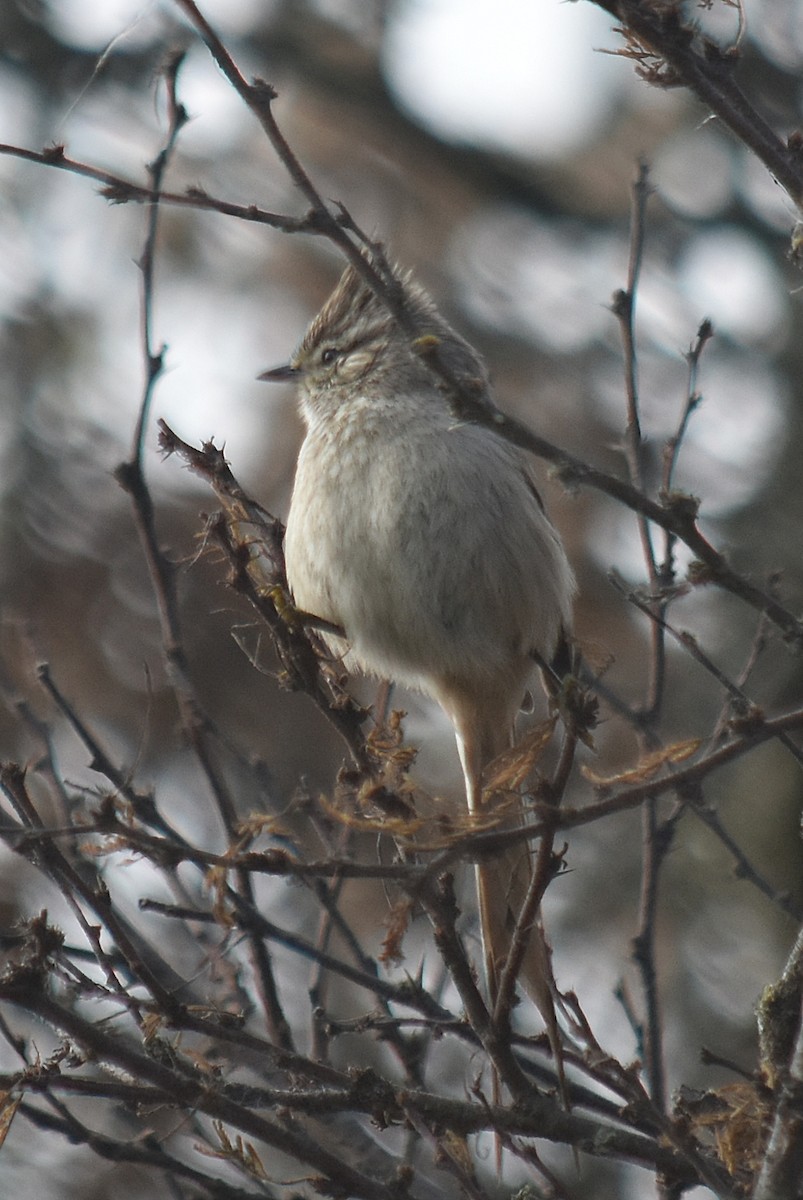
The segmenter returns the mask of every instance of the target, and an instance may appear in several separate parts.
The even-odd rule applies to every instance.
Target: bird
[[[495,798],[483,792],[483,771],[514,744],[515,720],[539,663],[551,691],[567,668],[576,582],[563,545],[538,493],[530,455],[498,434],[490,423],[455,416],[448,388],[425,361],[433,347],[445,372],[490,412],[496,411],[488,371],[480,355],[442,316],[431,298],[409,273],[383,260],[384,277],[402,303],[404,322],[350,262],[287,364],[258,376],[268,382],[294,381],[305,431],[297,462],[284,543],[288,585],[296,608],[344,631],[324,637],[347,669],[407,686],[437,701],[453,726],[463,774],[468,813],[487,818]],[[532,870],[530,846],[521,841],[475,866],[486,985],[492,1008]],[[531,932],[519,979],[545,1018],[553,1057],[559,1054],[548,950],[539,927]],[[502,828],[522,824],[525,812],[520,796],[499,815]]]

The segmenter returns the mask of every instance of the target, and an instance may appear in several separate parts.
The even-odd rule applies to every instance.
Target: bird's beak
[[[266,371],[258,375],[257,379],[261,381],[274,382],[286,382],[293,381],[299,378],[302,374],[301,369],[290,364],[286,364]]]

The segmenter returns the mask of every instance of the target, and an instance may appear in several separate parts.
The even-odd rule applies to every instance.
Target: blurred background
[[[339,202],[428,288],[445,314],[487,357],[500,406],[594,465],[625,474],[621,445],[626,421],[621,343],[610,299],[626,283],[632,181],[643,156],[653,185],[637,311],[640,388],[650,487],[659,484],[663,443],[676,429],[688,388],[684,356],[704,317],[715,327],[697,382],[703,396],[682,449],[675,483],[701,498],[705,531],[751,579],[774,584],[794,612],[803,608],[803,389],[800,272],[788,261],[793,205],[760,165],[684,89],[655,90],[638,78],[606,16],[590,4],[543,0],[207,0],[203,7],[247,76],[260,75],[277,88],[276,118],[322,194]],[[177,737],[176,709],[164,675],[155,602],[127,500],[111,473],[129,452],[145,377],[138,314],[145,209],[108,204],[89,180],[0,154],[0,563],[4,691],[52,721],[57,758],[74,786],[96,786],[84,753],[35,688],[33,665],[44,657],[74,707],[187,834],[219,847],[223,836]],[[189,442],[215,437],[243,485],[275,514],[285,516],[301,429],[291,393],[255,382],[258,372],[285,361],[343,266],[330,245],[213,214],[163,207],[156,273],[155,338],[166,345],[166,371],[156,390],[147,464],[162,542],[182,566],[182,602],[195,686],[224,731],[269,764],[269,782],[241,781],[242,810],[284,811],[297,791],[330,789],[344,750],[304,697],[281,692],[251,615],[225,587],[223,565],[198,552],[211,494],[175,460],[159,459],[154,420],[162,416]],[[178,95],[190,114],[165,182],[171,192],[196,186],[221,199],[301,216],[304,207],[253,118],[226,83],[173,4],[123,0],[6,0],[0,11],[0,141],[36,149],[63,143],[69,156],[140,182],[165,139],[164,95],[156,83],[171,50],[186,48]],[[752,1069],[757,1058],[753,1003],[783,966],[795,923],[732,871],[732,860],[697,820],[682,821],[663,878],[658,969],[666,1005],[668,1082],[712,1086],[721,1077],[698,1063],[701,1044]],[[638,1053],[615,988],[629,973],[639,882],[640,819],[635,812],[571,835],[568,877],[551,890],[547,915],[559,984],[577,990],[604,1045],[628,1061]],[[646,578],[633,514],[588,491],[569,495],[542,470],[543,491],[579,576],[578,638],[609,666],[605,683],[632,704],[644,697],[648,628],[607,579],[612,568],[634,585]],[[712,780],[705,797],[773,888],[803,902],[798,824],[803,790],[798,763],[773,743]],[[775,129],[785,136],[800,125],[803,21],[798,0],[748,0],[739,79]],[[4,1152],[9,1180],[36,1183],[40,1198],[112,1195],[110,1179],[83,1153],[13,1133]],[[734,678],[750,657],[756,613],[711,588],[692,591],[669,614]],[[673,645],[661,731],[665,740],[710,735],[724,698],[712,679]],[[411,743],[422,745],[416,776],[428,791],[459,794],[458,764],[446,722],[419,698],[396,695]],[[747,689],[772,714],[801,700],[801,664],[771,633]],[[39,880],[5,849],[0,852],[0,923],[7,928],[42,905]],[[635,739],[608,713],[598,733],[595,770],[616,770],[635,756]],[[0,755],[25,762],[34,750],[13,702],[0,712]],[[639,1174],[605,1169],[586,1195],[638,1196]],[[720,4],[699,16],[725,45],[737,36],[737,11]],[[282,892],[283,917],[302,926],[304,913]],[[578,781],[573,804],[591,797]]]

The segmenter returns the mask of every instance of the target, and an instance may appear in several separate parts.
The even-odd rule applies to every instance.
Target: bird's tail
[[[476,867],[476,881],[486,980],[491,1010],[496,1007],[502,974],[511,952],[515,931],[533,878],[533,861],[529,844],[522,841]],[[555,1006],[556,987],[552,970],[551,953],[538,909],[531,915],[529,927],[521,930],[526,940],[518,979],[543,1018],[557,1075],[560,1095],[565,1109],[569,1109],[568,1090],[564,1067],[562,1044]],[[524,812],[520,799],[516,797],[510,800],[510,810],[497,828],[512,828],[523,824]]]
[[[468,810],[485,824],[492,816],[494,829],[513,829],[523,825],[525,813],[521,796],[511,786],[511,772],[498,770],[501,755],[512,752],[516,758],[519,784],[530,771],[551,737],[553,726],[547,722],[536,733],[530,756],[523,759],[520,746],[513,752],[513,714],[505,714],[505,699],[486,698],[485,707],[474,695],[467,704],[460,691],[445,692],[438,698],[454,723],[465,779]],[[491,1012],[496,1008],[502,974],[512,948],[519,917],[527,898],[533,877],[533,860],[529,844],[523,839],[476,866],[476,883],[487,989]],[[554,997],[558,995],[552,971],[551,954],[537,907],[531,917],[529,929],[521,930],[526,942],[518,978],[543,1018],[556,1071],[561,1099],[568,1112],[568,1091]],[[490,768],[496,777],[483,789],[483,768]]]

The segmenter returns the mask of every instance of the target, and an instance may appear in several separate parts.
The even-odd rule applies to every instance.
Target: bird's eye
[[[326,347],[321,354],[321,363],[326,366],[332,365],[338,357],[339,351],[333,347]]]

